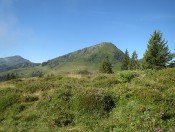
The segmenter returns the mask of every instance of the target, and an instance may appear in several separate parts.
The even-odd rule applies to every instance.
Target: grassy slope
[[[77,75],[73,74],[62,76],[51,76],[39,78],[18,79],[0,83],[0,131],[76,131],[102,131],[106,132],[110,131],[129,132],[137,131],[141,132],[162,131],[171,131],[175,130],[175,69],[166,69],[158,71],[125,71],[110,75],[103,74],[93,75]]]

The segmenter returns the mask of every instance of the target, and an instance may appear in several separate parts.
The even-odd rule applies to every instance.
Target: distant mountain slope
[[[120,65],[122,58],[124,55],[124,53],[113,44],[111,43],[104,42],[93,46],[82,49],[56,58],[42,63],[43,66],[47,66],[51,68],[54,68],[60,70],[60,69],[64,70],[68,70],[68,71],[74,67],[75,70],[75,68],[84,69],[94,69],[95,66],[99,66],[105,58],[107,56],[108,56],[113,65]]]
[[[0,71],[4,71],[16,69],[22,68],[35,66],[38,65],[38,64],[30,62],[30,61],[25,59],[20,56],[10,56],[12,57],[0,58]]]

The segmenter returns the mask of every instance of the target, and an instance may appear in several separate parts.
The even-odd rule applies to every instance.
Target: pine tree
[[[135,70],[139,68],[138,56],[135,50],[132,54],[130,61],[130,62],[129,66],[130,70]]]
[[[110,62],[108,57],[106,57],[103,62],[100,68],[100,72],[103,73],[112,74],[113,72],[112,68],[112,64]]]
[[[165,41],[165,39],[162,39],[162,33],[159,32],[161,31],[154,31],[154,33],[153,34],[148,42],[147,49],[144,55],[142,65],[144,69],[157,69],[165,67],[168,61],[170,61],[172,59],[172,55],[171,55],[169,50],[168,47],[167,43],[169,42]]]
[[[128,70],[129,68],[129,64],[130,60],[128,50],[126,49],[124,57],[123,56],[121,68],[123,70]]]

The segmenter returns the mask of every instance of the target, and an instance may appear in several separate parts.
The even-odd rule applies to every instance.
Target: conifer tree
[[[139,68],[138,56],[135,50],[132,54],[130,61],[130,62],[129,66],[130,70],[135,70]]]
[[[167,41],[164,40],[166,39],[162,39],[162,33],[159,31],[154,31],[153,35],[151,37],[148,42],[147,49],[145,53],[143,58],[142,65],[144,69],[159,69],[165,67],[169,60],[170,61],[172,58],[172,56],[168,48]]]
[[[123,70],[128,70],[129,68],[129,64],[130,60],[128,50],[126,49],[124,57],[123,56],[121,68]]]
[[[111,62],[110,62],[108,57],[106,57],[103,62],[100,68],[100,72],[103,73],[112,74],[113,73],[112,66]]]

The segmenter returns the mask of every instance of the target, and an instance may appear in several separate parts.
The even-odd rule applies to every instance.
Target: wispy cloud
[[[140,21],[163,21],[167,20],[170,21],[174,21],[175,19],[175,15],[170,15],[166,14],[168,15],[158,14],[153,14],[149,15],[146,15],[141,18]]]
[[[20,22],[19,18],[18,18],[16,13],[15,2],[19,1],[17,0],[0,0],[0,46],[7,47],[11,46],[15,46],[19,44],[19,40],[22,38],[29,38],[31,37],[33,33],[32,29],[23,27],[20,26]]]
[[[158,15],[153,17],[152,18],[152,19],[157,20],[166,20],[175,19],[175,15]]]

